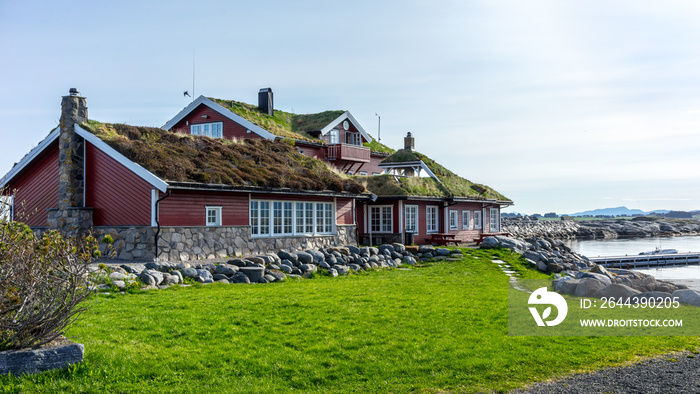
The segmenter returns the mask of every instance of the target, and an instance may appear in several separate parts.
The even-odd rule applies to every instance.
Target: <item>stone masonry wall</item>
[[[284,250],[301,250],[350,245],[357,245],[356,225],[337,225],[337,235],[261,238],[250,238],[250,226],[204,227],[161,227],[159,246],[159,259],[169,261],[183,261],[201,259],[224,258],[228,256],[247,256]],[[155,256],[154,243],[156,229],[151,227],[94,227],[94,234],[100,242],[105,235],[110,235],[114,241],[115,258],[126,260],[153,261]],[[100,243],[100,248],[103,253],[107,250],[107,244]]]

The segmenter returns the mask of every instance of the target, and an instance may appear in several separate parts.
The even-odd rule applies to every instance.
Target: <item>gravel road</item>
[[[663,356],[622,367],[609,368],[592,373],[576,374],[563,379],[549,382],[538,383],[523,389],[512,391],[511,394],[520,393],[534,393],[538,394],[551,393],[645,393],[700,393],[700,355],[686,352]]]

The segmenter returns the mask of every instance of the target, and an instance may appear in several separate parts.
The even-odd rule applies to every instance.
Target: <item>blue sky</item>
[[[377,113],[381,116],[382,142],[397,149],[408,130],[416,137],[416,148],[471,181],[487,184],[515,201],[512,211],[569,213],[619,205],[642,209],[700,209],[700,26],[700,3],[689,1],[351,1],[249,1],[149,2],[41,1],[23,2],[0,0],[0,82],[5,91],[0,98],[0,173],[5,173],[58,123],[61,96],[76,86],[88,100],[90,119],[159,127],[189,103],[181,92],[192,89],[192,60],[195,56],[195,94],[255,103],[259,87],[273,87],[276,109],[309,114],[329,109],[349,109],[367,131],[377,137]]]

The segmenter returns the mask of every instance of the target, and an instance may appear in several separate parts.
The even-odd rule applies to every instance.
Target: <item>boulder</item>
[[[331,268],[327,270],[328,274],[333,277],[337,277],[339,275],[337,270],[333,268]]]
[[[213,275],[213,279],[216,281],[221,280],[228,280],[229,278],[229,277],[223,274],[220,274],[218,273]]]
[[[403,259],[403,263],[410,265],[412,265],[412,266],[416,264],[416,261],[414,257],[410,256],[404,256]]]
[[[309,264],[313,262],[313,257],[311,254],[301,251],[296,251],[298,252],[294,252],[298,259],[299,263],[305,264]]]
[[[156,280],[156,286],[159,285],[163,282],[163,273],[160,272],[155,270],[149,270],[145,271]]]
[[[480,245],[480,248],[485,249],[495,248],[499,246],[499,242],[498,241],[495,237],[491,236],[484,238]],[[423,253],[422,250],[421,253]]]
[[[197,273],[197,277],[195,277],[195,281],[197,278],[201,278],[201,283],[212,283],[214,278],[210,271],[207,269],[201,268],[203,269],[196,269]]]
[[[298,262],[298,258],[296,254],[292,252],[280,251],[279,250],[278,255],[282,261],[287,260],[293,263],[294,263]]]
[[[317,266],[313,264],[302,264],[300,267],[300,269],[304,272],[310,272],[312,273],[317,272]]]
[[[590,297],[598,291],[607,286],[604,283],[596,278],[586,277],[587,278],[580,279],[580,281],[576,287],[573,295],[580,297]]]
[[[156,280],[152,276],[148,274],[148,272],[144,270],[139,276],[139,278],[144,285],[149,286],[156,286]]]
[[[612,284],[595,292],[592,296],[596,298],[600,298],[604,297],[611,298],[611,297],[616,299],[623,298],[623,302],[629,297],[635,296],[641,293],[641,292],[635,289],[625,285],[621,284]]]
[[[251,283],[251,282],[248,276],[241,272],[239,272],[230,278],[229,277],[229,282],[232,283],[244,283],[248,284]]]
[[[263,280],[264,279],[269,283],[275,282],[276,280],[276,279],[273,275],[269,274],[267,274],[263,276]]]
[[[388,256],[389,255],[391,255],[391,252],[395,252],[393,245],[389,244],[383,244],[379,246],[378,247],[379,253],[387,255],[387,252],[389,252]]]
[[[250,257],[247,259],[255,264],[258,264],[263,266],[267,263],[267,259],[266,259],[262,256],[252,256],[254,257]]]
[[[345,265],[335,265],[333,268],[336,270],[339,275],[347,275],[349,272],[349,267]]]
[[[560,292],[566,294],[574,294],[578,285],[581,281],[580,279],[569,279],[571,280],[560,281],[558,285],[559,289]]]
[[[346,247],[332,247],[328,250],[332,252],[330,253],[336,252],[342,255],[346,255],[346,256],[350,254],[350,250]],[[335,255],[337,256],[335,257],[341,257],[339,256]]]
[[[161,284],[166,286],[175,285],[180,283],[180,279],[179,276],[172,274],[163,274],[163,280]],[[178,271],[173,271],[176,272]]]
[[[431,245],[420,245],[419,248],[418,252],[421,253],[430,253],[434,252],[435,248]]]
[[[359,247],[351,245],[346,245],[345,248],[347,248],[350,254],[360,254],[360,250]]]
[[[239,267],[234,265],[223,263],[225,264],[220,264],[216,266],[216,268],[215,272],[218,274],[229,276],[229,277],[237,273],[239,269]]]
[[[394,243],[390,244],[394,247],[394,251],[401,253],[405,252],[406,249],[404,245],[400,243]]]
[[[314,250],[310,249],[305,251],[313,257],[313,262],[317,264],[323,261],[325,261],[325,257],[323,253],[317,250]]]
[[[690,289],[680,289],[682,290],[677,290],[672,293],[672,297],[678,297],[678,301],[681,303],[687,304],[700,307],[700,293],[694,290]]]
[[[579,276],[579,278],[583,279],[584,278],[592,278],[597,280],[601,282],[605,286],[612,284],[611,278],[605,275],[600,273],[588,272],[582,272]]]
[[[252,282],[259,282],[261,278],[263,278],[264,273],[265,269],[261,267],[240,267],[239,272],[245,274],[243,275],[247,276],[251,283]]]
[[[287,274],[291,274],[293,270],[293,268],[287,265],[283,264],[280,266],[280,270]]]
[[[111,279],[113,281],[117,280],[121,281],[124,281],[130,278],[130,277],[125,274],[118,272],[113,272],[109,274],[109,279]]]
[[[278,282],[283,281],[286,279],[286,275],[283,272],[279,271],[272,270],[265,276],[269,275],[273,277],[275,282]]]
[[[249,261],[242,259],[232,259],[234,260],[230,260],[225,264],[234,265],[240,267],[244,267],[248,266]]]

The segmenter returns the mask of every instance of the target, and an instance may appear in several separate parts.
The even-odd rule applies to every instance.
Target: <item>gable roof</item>
[[[296,114],[275,109],[273,116],[261,113],[257,106],[237,101],[200,96],[176,115],[161,128],[169,130],[182,120],[200,105],[205,105],[233,121],[240,124],[260,136],[267,139],[286,138],[317,143],[326,145],[325,141],[312,134],[314,132],[326,133],[345,120],[351,121],[366,140],[372,142],[373,138],[362,127],[349,111],[335,110],[325,111],[314,114]]]
[[[235,141],[183,134],[150,127],[139,127],[120,124],[104,124],[88,120],[82,127],[129,160],[133,161],[170,185],[205,185],[217,189],[246,188],[263,190],[282,189],[300,192],[327,192],[356,194],[365,193],[364,187],[348,177],[335,173],[322,161],[301,154],[290,144],[280,141],[249,139]]]
[[[474,183],[457,175],[426,156],[417,152],[403,149],[391,155],[381,162],[382,167],[421,165],[428,170],[431,177],[402,177],[390,175],[368,176],[354,176],[356,180],[361,183],[371,192],[381,197],[398,197],[402,196],[444,198],[457,200],[478,201],[492,201],[504,205],[511,205],[512,201],[488,186]]]
[[[161,127],[166,130],[169,130],[182,120],[200,105],[204,105],[216,111],[231,120],[247,128],[247,129],[263,138],[271,140],[276,139],[275,135],[257,125],[241,116],[238,115],[214,101],[201,95],[195,100],[182,110],[173,118]]]
[[[13,178],[17,175],[30,163],[44,151],[53,142],[57,140],[60,134],[60,128],[56,127],[51,131],[47,137],[43,140],[10,169],[10,171],[0,179],[0,189],[4,188]]]

